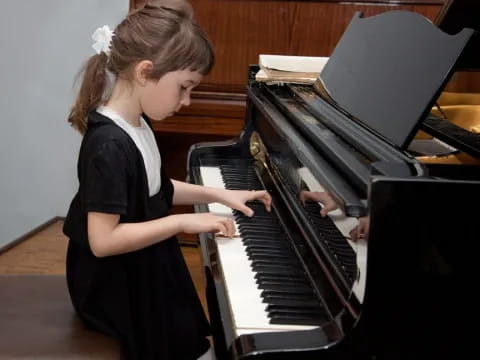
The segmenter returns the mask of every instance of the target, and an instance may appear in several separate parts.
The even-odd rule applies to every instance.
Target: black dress
[[[209,326],[177,241],[174,237],[135,252],[100,258],[95,257],[89,247],[87,235],[87,212],[91,211],[116,214],[120,214],[120,222],[141,222],[166,216],[172,204],[173,185],[162,169],[160,192],[149,198],[147,177],[142,156],[129,136],[110,119],[96,112],[91,112],[88,119],[88,130],[82,141],[78,163],[79,189],[72,202],[64,224],[64,232],[69,238],[67,258],[67,281],[72,302],[78,314],[88,326],[117,338],[121,341],[126,359],[196,359],[208,350]]]

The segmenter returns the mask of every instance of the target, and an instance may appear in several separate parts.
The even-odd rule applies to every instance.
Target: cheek
[[[171,93],[167,93],[156,91],[146,92],[142,99],[141,108],[142,106],[142,112],[146,114],[149,117],[156,120],[161,120],[165,118],[175,111],[178,105],[178,96]]]

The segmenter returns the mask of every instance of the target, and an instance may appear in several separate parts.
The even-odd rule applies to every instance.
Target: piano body
[[[270,214],[259,204],[251,202],[256,216],[248,218],[219,204],[196,206],[196,211],[206,211],[233,216],[240,237],[230,239],[202,233],[200,240],[207,281],[207,300],[218,359],[394,359],[458,357],[466,348],[472,297],[468,291],[479,273],[472,267],[478,234],[478,213],[468,211],[469,203],[480,204],[480,165],[442,163],[443,154],[435,156],[437,161],[425,162],[410,147],[419,129],[430,131],[441,120],[430,112],[475,31],[466,28],[456,35],[447,35],[417,14],[401,11],[395,11],[364,19],[358,13],[352,20],[321,74],[323,90],[328,89],[328,96],[322,96],[311,86],[289,84],[269,85],[255,81],[256,65],[249,68],[248,105],[245,126],[238,138],[225,142],[196,144],[190,149],[188,162],[189,180],[194,183],[233,189],[267,189],[274,200]],[[468,138],[455,139],[453,152],[466,151],[473,159],[480,159],[479,134],[469,134]],[[327,193],[339,207],[322,218],[319,214],[321,206],[316,195]],[[367,228],[368,238],[350,241],[350,230]],[[448,143],[450,135],[442,137],[441,144]]]

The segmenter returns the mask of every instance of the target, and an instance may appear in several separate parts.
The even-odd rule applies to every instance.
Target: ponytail
[[[89,112],[97,108],[102,102],[104,93],[107,83],[106,65],[108,58],[104,52],[91,57],[80,72],[79,75],[83,75],[82,82],[77,97],[68,117],[68,122],[78,131],[83,135],[84,135],[87,129],[87,117]]]
[[[170,71],[185,70],[196,71],[206,76],[210,71],[214,63],[214,55],[212,46],[207,36],[193,18],[193,10],[189,1],[185,0],[150,0],[142,7],[132,12],[117,26],[112,34],[109,28],[105,26],[96,30],[93,37],[96,42],[93,47],[96,51],[100,53],[90,58],[79,75],[84,75],[77,98],[70,112],[68,120],[74,128],[84,135],[87,130],[87,117],[89,112],[95,109],[104,102],[108,100],[116,79],[121,78],[127,80],[133,80],[132,70],[137,62],[144,60],[150,60],[154,66],[148,74],[148,79],[157,80]]]

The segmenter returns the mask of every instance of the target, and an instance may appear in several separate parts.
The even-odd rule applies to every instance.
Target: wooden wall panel
[[[216,56],[216,65],[211,73],[202,83],[198,89],[210,92],[244,93],[246,81],[248,65],[258,62],[259,54],[276,54],[322,56],[329,56],[355,12],[360,10],[366,17],[390,10],[407,10],[419,12],[433,19],[439,11],[442,0],[355,0],[309,0],[191,0],[197,21],[205,30],[214,44]],[[145,0],[132,1],[132,6],[143,4]]]
[[[290,1],[280,0],[191,0],[197,20],[207,33],[214,44],[216,56],[216,64],[211,74],[206,77],[198,89],[210,92],[244,93],[246,81],[248,65],[257,63],[259,54],[275,54],[321,56],[329,56],[355,12],[360,10],[366,17],[390,10],[406,10],[415,11],[434,19],[440,8],[441,1],[369,1],[367,5],[364,1],[308,1],[294,0]]]
[[[305,3],[299,2],[293,2],[295,15],[294,20],[291,26],[292,31],[289,49],[290,53],[297,55],[316,56],[329,56],[335,47],[354,14],[359,11],[366,17],[372,16],[384,12],[394,10],[405,10],[418,12],[432,19],[439,10],[438,6],[423,5],[419,6],[405,5],[390,5],[380,4],[370,5],[355,3],[334,3],[330,2],[326,3],[312,2]]]

